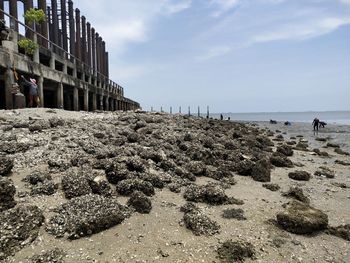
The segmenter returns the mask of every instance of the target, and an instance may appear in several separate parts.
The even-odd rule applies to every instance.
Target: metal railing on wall
[[[11,25],[17,24],[23,27],[26,32],[30,32],[34,35],[36,39],[36,43],[38,43],[37,39],[38,37],[42,40],[39,42],[44,42],[44,41],[48,43],[48,48],[51,52],[61,56],[59,53],[63,54],[63,59],[70,60],[72,63],[81,65],[88,70],[90,74],[94,74],[98,78],[102,79],[106,84],[112,86],[115,91],[113,93],[124,96],[124,88],[119,85],[100,72],[98,72],[90,66],[75,56],[58,45],[54,43],[46,37],[42,35],[32,28],[18,20],[18,19],[7,13],[2,9],[0,7],[0,12],[5,16],[9,18]],[[19,30],[14,32],[20,35]],[[41,47],[46,49],[47,48],[41,45]]]

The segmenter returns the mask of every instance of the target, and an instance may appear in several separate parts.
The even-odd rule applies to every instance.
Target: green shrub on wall
[[[30,8],[32,9],[27,10],[25,14],[24,15],[25,20],[28,22],[40,23],[46,20],[46,16],[44,11],[41,9],[36,9]]]
[[[28,55],[32,55],[34,54],[36,49],[39,47],[38,44],[29,39],[26,38],[19,41],[18,42],[19,47],[24,49],[26,54]]]

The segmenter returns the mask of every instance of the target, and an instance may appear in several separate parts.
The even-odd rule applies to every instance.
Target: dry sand
[[[225,191],[227,195],[244,201],[243,205],[228,205],[213,206],[202,203],[197,204],[207,216],[218,223],[221,227],[220,233],[212,236],[196,236],[184,226],[183,217],[180,207],[186,203],[183,194],[185,186],[180,193],[173,193],[168,188],[156,189],[156,194],[151,197],[152,207],[150,214],[134,213],[120,224],[97,234],[75,240],[59,239],[47,233],[44,226],[40,228],[38,237],[32,242],[7,259],[7,262],[28,262],[28,257],[56,247],[62,249],[66,254],[63,262],[220,262],[216,249],[226,240],[242,240],[250,242],[254,246],[256,253],[255,259],[246,259],[247,262],[350,262],[350,242],[323,232],[310,235],[298,235],[290,233],[276,226],[271,220],[275,220],[278,212],[283,211],[282,205],[291,200],[281,195],[292,186],[299,186],[310,199],[312,206],[325,212],[329,218],[329,225],[334,226],[350,223],[350,167],[335,163],[335,159],[350,162],[350,156],[336,154],[333,147],[324,148],[328,141],[339,144],[343,150],[350,151],[350,126],[328,126],[316,135],[311,130],[311,124],[295,124],[291,126],[273,125],[266,123],[258,123],[259,127],[266,127],[273,131],[280,130],[286,142],[290,137],[301,135],[308,141],[310,150],[317,148],[330,154],[329,158],[316,155],[311,151],[302,151],[294,150],[294,155],[290,159],[301,167],[287,168],[273,168],[271,172],[271,182],[279,185],[281,190],[274,192],[262,187],[262,183],[254,181],[250,176],[233,176],[238,183]],[[15,198],[17,205],[35,205],[42,209],[47,223],[49,218],[53,215],[52,209],[67,201],[59,185],[59,191],[50,196],[30,196],[18,197],[18,193],[30,190],[22,180],[25,176],[36,170],[48,170],[47,160],[58,156],[65,151],[51,138],[62,135],[63,129],[66,134],[64,147],[76,147],[73,136],[81,136],[85,132],[75,130],[74,126],[65,126],[59,129],[49,129],[38,132],[30,133],[26,128],[0,131],[0,136],[4,137],[15,134],[18,142],[29,143],[38,142],[24,153],[6,154],[15,160],[14,167],[9,178],[13,180],[17,191]],[[83,121],[96,120],[101,122],[100,131],[113,134],[118,131],[118,127],[111,129],[108,125],[114,120],[120,120],[127,115],[134,119],[137,114],[131,113],[98,113],[68,112],[60,110],[34,109],[14,111],[0,111],[0,119],[7,123],[11,121],[27,121],[29,117],[48,120],[54,116],[67,120]],[[226,219],[222,217],[223,210],[228,208],[242,208],[247,220]],[[311,180],[302,182],[292,180],[288,177],[288,173],[295,170],[304,170],[312,174]],[[335,178],[331,179],[312,175],[321,166],[326,166],[335,172]],[[54,181],[60,185],[64,171],[49,170]],[[204,176],[197,177],[196,184],[203,185],[216,180]],[[171,130],[177,127],[169,124],[173,117],[167,115],[167,122],[159,125],[169,126]],[[117,200],[122,204],[126,204],[128,197],[117,196]],[[317,137],[328,138],[326,142],[315,141]],[[337,183],[345,184],[348,188],[340,188]],[[104,171],[98,170],[100,174],[104,176]],[[88,141],[91,134],[86,134]]]

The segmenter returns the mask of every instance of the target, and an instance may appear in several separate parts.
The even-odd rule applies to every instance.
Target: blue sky
[[[140,102],[144,109],[149,110],[151,106],[159,110],[161,106],[167,111],[171,105],[176,112],[178,107],[195,109],[200,105],[204,112],[207,104],[213,112],[247,112],[333,110],[350,110],[350,0],[104,0],[94,1],[74,0],[75,4],[104,38],[110,55],[110,77],[125,88],[125,95]]]

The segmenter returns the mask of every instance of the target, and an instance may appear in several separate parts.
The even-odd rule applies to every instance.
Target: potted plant
[[[25,54],[28,55],[35,55],[36,51],[39,47],[38,43],[37,45],[36,25],[46,20],[46,16],[44,11],[41,9],[36,9],[32,8],[28,10],[27,10],[24,16],[26,22],[33,25],[34,35],[33,40],[31,40],[27,38],[23,39],[18,42],[19,47],[23,48],[25,50]]]

